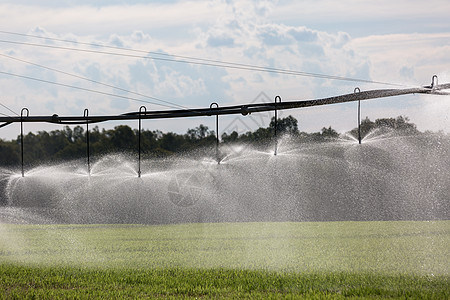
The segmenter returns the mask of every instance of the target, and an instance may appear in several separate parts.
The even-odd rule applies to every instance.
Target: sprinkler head
[[[52,117],[52,122],[59,122],[59,116],[57,114],[53,114]]]

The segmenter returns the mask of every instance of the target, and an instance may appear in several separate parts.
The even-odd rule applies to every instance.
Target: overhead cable
[[[179,105],[175,103],[150,96],[135,92],[115,86],[94,80],[89,78],[74,74],[52,68],[39,64],[34,63],[21,59],[10,56],[3,54],[0,53],[0,57],[1,56],[18,61],[28,64],[32,65],[49,70],[66,75],[84,80],[97,84],[99,84],[105,86],[122,91],[139,96],[151,99],[171,105],[171,107],[186,108],[185,106]]]
[[[263,72],[297,76],[311,77],[334,80],[358,82],[366,83],[379,84],[393,86],[403,86],[403,85],[378,81],[353,78],[315,73],[289,70],[236,63],[230,63],[212,60],[208,61],[209,60],[202,61],[202,59],[183,57],[187,59],[164,58],[146,55],[146,56],[131,54],[112,52],[88,49],[82,49],[70,47],[57,46],[15,41],[0,40],[0,43],[5,43],[38,47],[57,49],[90,53],[111,55],[118,56],[165,61],[180,63],[218,67],[233,69]],[[125,48],[112,47],[108,47],[111,48],[131,51]],[[93,47],[95,44],[91,44]],[[161,56],[161,53],[157,54]],[[168,56],[177,57],[170,55]]]
[[[18,116],[19,116],[19,114],[15,112],[11,109],[5,105],[1,103],[0,102],[0,106],[4,107],[5,108],[9,111]],[[5,116],[7,116],[6,114]]]
[[[81,90],[104,95],[114,97],[145,103],[157,105],[169,108],[173,108],[173,106],[171,106],[159,103],[144,100],[125,96],[109,93],[91,89],[74,86],[70,85],[46,80],[17,74],[6,72],[0,71],[0,74],[2,74],[20,78],[36,81],[42,82],[55,85]]]

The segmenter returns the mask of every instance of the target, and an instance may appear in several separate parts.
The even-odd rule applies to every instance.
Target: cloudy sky
[[[178,1],[109,0],[95,1],[76,0],[56,1],[15,0],[0,2],[0,115],[16,115],[24,106],[30,110],[30,115],[83,115],[83,110],[88,107],[90,115],[117,114],[138,110],[143,103],[150,110],[185,107],[209,107],[211,102],[218,102],[220,106],[273,100],[278,94],[286,101],[333,96],[352,92],[356,86],[363,90],[393,87],[386,84],[414,87],[430,84],[432,75],[439,75],[439,83],[450,82],[450,2],[446,0],[417,1],[413,0],[341,1],[322,0],[310,1],[248,1],[244,0]],[[362,115],[371,118],[407,116],[421,129],[450,132],[450,96],[412,95],[362,102]],[[281,116],[294,115],[299,121],[299,130],[311,132],[330,126],[343,133],[357,126],[356,103],[283,111]],[[214,128],[214,117],[178,120],[150,120],[144,122],[144,128],[182,133],[201,124]],[[219,61],[380,82],[384,84],[289,75],[215,66]],[[266,113],[257,116],[221,118],[221,132],[234,129],[242,132],[260,126],[268,126],[271,115]],[[0,128],[0,139],[15,139],[19,132],[19,123]],[[35,123],[25,125],[25,131],[52,130],[59,126]],[[118,123],[101,123],[101,127],[112,128]],[[137,127],[136,122],[128,122],[130,126]]]

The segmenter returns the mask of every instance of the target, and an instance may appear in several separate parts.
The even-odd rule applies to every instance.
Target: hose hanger
[[[281,103],[281,98],[280,96],[276,96],[275,98],[274,115],[274,136],[275,146],[274,155],[277,155],[278,145],[277,128],[277,124],[278,120],[277,115],[277,103]]]
[[[29,112],[28,108],[22,108],[21,113],[20,119],[21,125],[21,163],[21,174],[23,178],[24,176],[24,150],[23,133],[23,120],[25,110],[26,112],[26,117],[29,117]]]
[[[145,115],[147,111],[145,106],[141,106],[139,109],[139,120],[138,139],[138,176],[140,179],[141,175],[141,124],[142,114],[144,114]]]
[[[216,114],[216,159],[218,164],[220,164],[219,149],[219,121],[218,114]],[[219,107],[218,103],[214,102],[210,104],[210,109],[212,110],[213,108],[214,105],[217,110]],[[211,112],[212,115],[212,111]]]
[[[87,147],[86,149],[87,157],[87,161],[88,175],[90,175],[90,148],[89,129],[89,121],[88,117],[89,115],[89,111],[86,107],[86,109],[84,109],[83,117],[85,118],[86,122],[86,143]]]
[[[361,143],[361,120],[360,105],[360,102],[362,101],[358,100],[358,141],[360,145]],[[360,93],[360,89],[361,88],[357,87],[354,89],[354,93]]]

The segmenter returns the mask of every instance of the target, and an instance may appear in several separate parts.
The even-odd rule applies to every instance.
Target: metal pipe
[[[280,110],[318,106],[339,103],[388,97],[410,94],[423,94],[446,95],[450,94],[441,90],[450,89],[450,84],[440,84],[434,83],[433,87],[427,86],[417,88],[399,89],[387,89],[366,91],[331,97],[318,99],[304,100],[286,101],[282,103],[255,103],[222,107],[211,112],[210,108],[151,111],[146,113],[141,116],[142,119],[156,119],[179,118],[217,115],[246,114],[276,110]],[[70,116],[47,116],[17,117],[10,116],[6,117],[0,117],[0,122],[6,122],[2,126],[15,122],[45,122],[71,125],[82,124],[86,121],[84,117]],[[137,120],[139,117],[139,112],[133,112],[117,115],[89,116],[89,123],[96,123],[117,120]]]
[[[216,114],[216,159],[218,164],[220,164],[219,149],[219,132],[218,127],[219,129],[219,123],[218,114]],[[212,109],[214,105],[215,105],[218,110],[219,106],[218,103],[214,102],[210,104],[210,109]]]
[[[139,109],[139,122],[138,141],[138,176],[140,179],[141,175],[141,120],[142,112],[146,113],[146,111],[147,111],[145,106],[141,106]]]
[[[362,140],[361,135],[361,121],[360,104],[360,100],[358,100],[358,141],[360,145]],[[360,88],[358,87],[357,86],[354,90],[354,93],[358,93],[360,92]]]
[[[277,155],[278,142],[277,133],[277,103],[281,103],[281,98],[280,96],[276,96],[275,98],[274,115],[275,119],[274,124],[274,132],[275,146],[274,155]]]
[[[89,113],[88,108],[84,109],[84,113],[83,117],[86,119],[86,136],[87,154],[87,161],[88,175],[90,175],[90,147],[89,130],[89,121],[88,117]]]
[[[23,114],[25,110],[27,114],[27,118],[29,115],[29,110],[26,108],[22,108],[21,113],[20,120],[21,118],[21,174],[23,178],[24,176],[24,152],[23,147],[24,149],[23,134]]]

